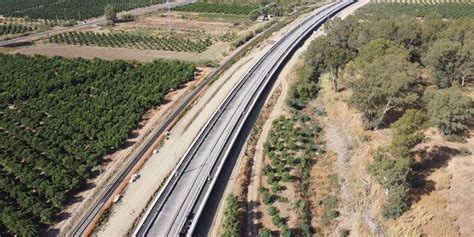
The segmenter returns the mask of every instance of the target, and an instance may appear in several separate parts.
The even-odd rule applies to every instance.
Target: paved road
[[[268,51],[252,68],[233,89],[199,134],[160,192],[136,230],[133,236],[170,236],[191,235],[213,187],[228,154],[249,114],[268,83],[298,46],[314,29],[330,17],[352,3],[348,1],[336,3],[313,15],[289,32]]]
[[[57,29],[36,33],[26,36],[16,38],[0,42],[0,47],[5,47],[18,44],[29,42],[46,38],[52,35],[83,29],[94,26],[103,22],[105,22],[105,16],[96,18],[90,19],[86,21],[81,21],[77,24],[73,26],[65,28]],[[191,3],[197,0],[184,0],[186,1],[173,2],[169,2],[162,4],[155,5],[147,7],[134,9],[129,11],[117,14],[120,16],[126,14],[141,15],[153,12],[159,10],[171,8],[182,5]]]

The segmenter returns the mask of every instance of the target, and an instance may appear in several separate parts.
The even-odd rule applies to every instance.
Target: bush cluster
[[[126,48],[146,49],[153,50],[179,51],[192,52],[202,52],[212,45],[212,41],[208,38],[203,40],[191,40],[176,36],[163,37],[147,36],[123,32],[121,33],[97,33],[89,31],[83,32],[70,32],[53,36],[49,38],[49,43],[81,45],[86,45],[103,47]]]

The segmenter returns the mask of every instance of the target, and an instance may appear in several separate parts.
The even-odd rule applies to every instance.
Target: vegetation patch
[[[239,210],[240,208],[239,202],[237,196],[232,193],[227,196],[226,201],[226,206],[224,212],[223,232],[222,236],[231,237],[235,237],[239,236],[240,228],[239,223],[240,225],[240,217],[241,215]]]
[[[122,145],[145,112],[154,106],[161,104],[166,93],[193,78],[195,68],[193,64],[177,61],[157,60],[152,63],[142,65],[120,61],[89,60],[77,59],[72,60],[56,57],[50,58],[39,56],[8,55],[0,54],[0,115],[0,198],[1,222],[10,232],[23,236],[36,236],[39,223],[48,224],[53,223],[56,214],[61,211],[75,192],[79,189],[92,174],[93,168],[101,163],[103,156]]]
[[[10,24],[6,24],[0,25],[0,35],[15,34],[17,34],[29,32],[36,30],[36,27],[22,24],[16,24],[8,23]]]
[[[113,4],[117,12],[163,3],[166,1],[162,0],[85,0],[66,0],[62,1],[52,0],[30,1],[6,0],[0,1],[0,15],[7,17],[26,17],[34,19],[51,19],[68,20],[72,19],[77,20],[81,20],[104,15],[104,8],[109,4]]]
[[[199,2],[195,3],[184,5],[173,8],[173,10],[178,11],[190,12],[213,13],[233,14],[242,15],[247,15],[258,6],[254,5],[246,4],[238,4],[216,3],[212,3]]]
[[[473,99],[464,94],[471,89],[474,72],[473,61],[474,43],[473,38],[474,20],[470,18],[456,18],[460,15],[453,14],[447,19],[439,15],[415,15],[397,12],[397,8],[386,8],[384,4],[372,4],[360,10],[356,16],[349,17],[345,20],[335,19],[325,24],[326,35],[318,38],[312,42],[305,58],[306,65],[314,69],[315,77],[324,72],[331,73],[334,91],[338,92],[343,89],[350,89],[352,93],[348,102],[350,106],[360,111],[367,129],[391,128],[393,136],[392,144],[373,153],[373,162],[367,167],[374,180],[381,185],[384,190],[386,201],[383,213],[386,218],[398,218],[411,206],[410,190],[416,188],[413,179],[416,165],[412,149],[424,139],[423,132],[430,125],[436,126],[441,134],[448,136],[466,136],[470,120],[474,114]],[[414,9],[420,8],[428,10],[434,6],[408,5]],[[394,16],[386,16],[387,11],[393,12]]]
[[[259,190],[262,196],[263,203],[268,206],[267,213],[271,216],[273,224],[281,229],[281,236],[291,236],[292,232],[299,233],[305,236],[311,236],[312,232],[311,222],[312,218],[310,203],[310,199],[311,194],[309,190],[310,172],[315,154],[324,153],[324,149],[315,143],[315,139],[320,131],[315,126],[311,126],[310,117],[299,114],[291,118],[281,117],[274,120],[267,141],[264,145],[266,155],[270,159],[271,163],[264,167],[263,174],[267,179],[267,184],[270,188],[261,187]],[[297,231],[289,229],[286,218],[282,217],[279,209],[273,205],[277,202],[289,202],[289,200],[281,195],[288,183],[293,183],[296,187],[298,199],[291,202],[296,210],[295,215],[299,216],[298,221],[298,227]]]
[[[105,47],[124,48],[146,49],[151,50],[181,51],[190,52],[202,52],[212,45],[212,41],[208,38],[204,40],[193,40],[175,36],[160,37],[135,34],[125,32],[109,33],[97,33],[89,31],[84,32],[70,32],[53,36],[48,39],[50,43],[81,45]]]

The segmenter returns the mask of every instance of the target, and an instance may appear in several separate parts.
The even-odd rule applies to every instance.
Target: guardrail
[[[331,8],[336,7],[323,16],[319,13],[305,19],[301,24],[290,31],[270,49],[234,87],[231,92],[226,97],[217,110],[213,114],[211,118],[206,124],[188,149],[185,156],[181,160],[167,180],[165,185],[155,199],[152,205],[140,223],[133,236],[145,236],[149,230],[175,186],[184,171],[189,164],[195,152],[201,145],[226,107],[232,100],[239,90],[251,77],[255,71],[268,57],[272,53],[289,37],[311,20],[315,20],[315,18],[321,18],[300,34],[297,38],[278,59],[264,79],[260,83],[259,88],[253,95],[251,102],[247,104],[245,110],[247,113],[239,118],[239,120],[232,129],[234,136],[230,139],[230,143],[225,143],[219,153],[226,152],[220,162],[219,166],[215,167],[219,159],[215,159],[212,163],[209,174],[216,168],[215,176],[218,176],[229,153],[239,134],[253,107],[275,73],[281,66],[282,62],[286,60],[288,57],[309,33],[328,19],[347,6],[354,2],[345,1],[334,4],[324,9],[323,12]],[[217,179],[213,177],[211,183],[204,196],[204,199],[193,218],[196,219],[200,216],[207,200]],[[195,208],[196,202],[205,190],[201,189],[195,199],[191,210]],[[194,231],[197,221],[193,221],[190,227],[189,234]],[[179,225],[183,227],[186,220],[181,220]],[[201,187],[204,187],[205,181]],[[224,152],[223,148],[227,148]]]

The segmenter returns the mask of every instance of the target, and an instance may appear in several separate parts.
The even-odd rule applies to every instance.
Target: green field
[[[70,32],[63,34],[53,36],[48,39],[50,43],[97,46],[102,47],[129,48],[174,51],[197,52],[204,52],[212,43],[211,39],[199,40],[192,40],[176,36],[163,37],[147,36],[123,32],[124,33],[96,33],[89,31],[84,32]]]
[[[104,9],[107,4],[111,4],[115,7],[117,11],[122,11],[161,3],[165,0],[37,0],[33,1],[29,0],[2,0],[0,3],[0,15],[7,17],[27,17],[35,19],[55,19],[66,20],[71,19],[80,20],[100,16],[104,14]]]
[[[41,56],[30,57],[21,55],[10,55],[0,54],[0,209],[0,236],[7,231],[23,236],[37,236],[39,224],[49,224],[54,222],[56,214],[60,212],[74,193],[83,186],[86,179],[90,177],[94,168],[101,162],[104,155],[121,147],[144,113],[154,106],[161,104],[166,93],[191,79],[195,70],[195,65],[180,61],[158,60],[152,63],[140,65],[118,60],[114,61],[74,59],[66,59],[58,57],[49,58]]]
[[[181,6],[172,9],[178,11],[192,12],[213,13],[233,14],[240,15],[247,15],[255,9],[259,7],[255,5],[241,4],[234,4],[212,3],[203,3],[197,2],[199,3],[194,3]]]
[[[19,24],[10,23],[6,24],[0,25],[0,35],[17,34],[29,32],[33,31],[37,28],[34,26],[27,25],[23,24]]]

